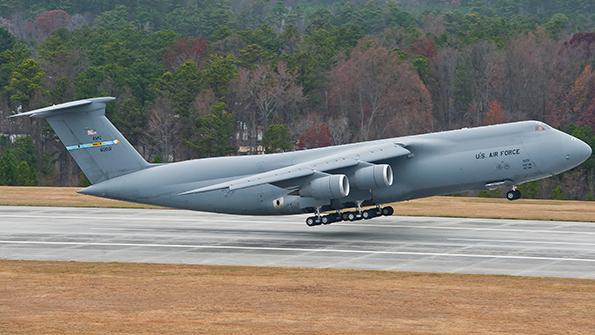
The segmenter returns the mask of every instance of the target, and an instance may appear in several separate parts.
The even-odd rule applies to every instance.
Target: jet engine
[[[303,196],[311,197],[319,199],[339,199],[348,196],[350,191],[350,185],[347,176],[340,174],[342,175],[330,175],[314,179],[300,189],[299,194]]]
[[[362,190],[366,190],[378,188],[392,186],[394,177],[392,169],[390,165],[386,164],[381,164],[377,165],[372,165],[357,169],[353,173],[351,177],[355,187]]]

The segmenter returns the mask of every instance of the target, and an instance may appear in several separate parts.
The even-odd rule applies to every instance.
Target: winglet
[[[80,108],[77,109],[76,107],[81,107],[86,105],[90,105],[94,103],[104,104],[111,101],[116,99],[113,97],[102,97],[98,98],[92,98],[80,100],[64,103],[30,111],[9,116],[9,118],[19,117],[24,116],[39,118],[45,118],[50,116],[68,112],[76,111],[80,111]]]

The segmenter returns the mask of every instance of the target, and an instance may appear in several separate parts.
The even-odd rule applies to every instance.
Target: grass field
[[[512,202],[502,199],[463,197],[433,197],[422,199],[395,203],[396,215],[435,216],[458,217],[521,219],[577,221],[588,221],[595,222],[595,202],[589,201],[527,200],[523,199]],[[79,188],[31,187],[0,187],[0,205],[64,206],[87,207],[147,208],[152,206],[142,205],[88,196],[76,193]]]
[[[595,329],[595,281],[566,279],[363,271],[176,265],[99,263],[0,261],[0,334],[106,334],[111,333],[144,334],[394,334],[592,334]]]

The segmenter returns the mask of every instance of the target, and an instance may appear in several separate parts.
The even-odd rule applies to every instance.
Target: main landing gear
[[[359,209],[355,211],[343,212],[338,212],[326,215],[321,215],[317,209],[315,216],[308,217],[306,220],[306,225],[311,226],[326,225],[337,222],[346,221],[351,221],[368,220],[376,217],[383,216],[389,216],[393,215],[394,211],[393,207],[389,206],[383,207],[378,207],[372,208],[365,210]]]
[[[506,194],[506,199],[510,201],[516,200],[521,198],[522,195],[520,191],[514,186],[512,190],[508,191]]]

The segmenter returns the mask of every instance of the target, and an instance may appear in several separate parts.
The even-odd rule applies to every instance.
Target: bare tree
[[[551,77],[551,67],[556,48],[555,43],[548,38],[544,33],[537,32],[524,34],[512,40],[505,51],[505,68],[504,77],[505,81],[503,102],[505,109],[511,111],[518,117],[524,119],[545,119],[546,102],[548,98],[547,80]]]
[[[304,101],[303,88],[299,85],[295,74],[290,71],[285,63],[279,62],[275,66],[261,65],[252,70],[248,69],[241,69],[236,80],[231,83],[230,106],[236,113],[240,121],[245,122],[255,131],[258,127],[265,128],[272,122],[289,123],[296,115]]]
[[[333,102],[334,115],[344,115],[349,117],[352,127],[357,128],[357,137],[362,140],[424,131],[432,128],[431,99],[429,92],[419,77],[417,73],[408,62],[400,61],[396,54],[381,46],[374,40],[362,40],[347,59],[340,60],[329,76],[330,91]]]
[[[453,89],[455,80],[456,67],[460,53],[456,50],[451,48],[447,48],[439,51],[437,55],[433,58],[432,67],[431,69],[432,73],[429,86],[432,93],[434,106],[434,116],[440,129],[452,129],[454,126],[453,121],[455,112],[453,103],[454,101],[454,93]]]
[[[148,126],[149,141],[154,149],[155,154],[161,158],[165,162],[171,162],[176,160],[176,151],[177,141],[176,137],[180,128],[179,115],[175,114],[173,107],[173,105],[169,99],[164,97],[158,97],[151,107],[150,110]]]

